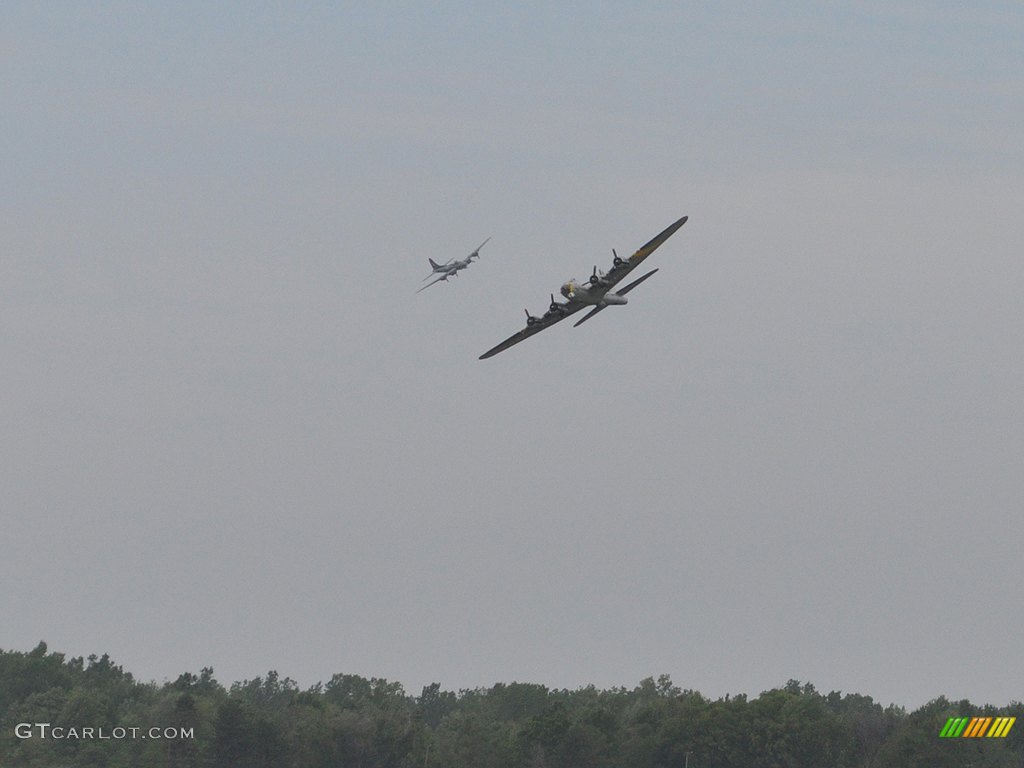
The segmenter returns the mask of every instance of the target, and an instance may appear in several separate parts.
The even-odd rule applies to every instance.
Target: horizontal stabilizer
[[[626,294],[645,280],[657,272],[659,268],[656,268],[631,283],[622,289],[615,292],[621,296]]]
[[[600,307],[595,307],[589,312],[585,316],[575,323],[573,327],[577,327],[590,318],[605,308],[604,306]]]

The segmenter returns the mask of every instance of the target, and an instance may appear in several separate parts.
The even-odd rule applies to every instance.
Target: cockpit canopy
[[[562,285],[560,291],[563,296],[568,299],[572,299],[580,288],[580,286],[575,279],[571,279]]]

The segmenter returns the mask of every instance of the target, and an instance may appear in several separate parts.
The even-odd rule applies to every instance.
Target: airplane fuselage
[[[465,260],[457,260],[442,266],[442,268],[435,271],[441,271],[453,274],[460,270],[466,269],[471,264],[471,259],[467,259]]]
[[[569,304],[595,305],[601,307],[612,305],[625,305],[628,301],[627,297],[619,295],[600,285],[582,285],[570,280],[561,287],[561,294],[567,299]]]
[[[458,271],[466,269],[470,265],[470,260],[457,260],[446,264],[434,266],[432,274],[440,274],[444,280],[452,276],[457,276]]]

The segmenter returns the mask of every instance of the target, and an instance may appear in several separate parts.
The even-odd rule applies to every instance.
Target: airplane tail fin
[[[434,261],[433,259],[428,257],[428,260],[430,264],[433,269],[437,269],[438,267],[442,266]]]

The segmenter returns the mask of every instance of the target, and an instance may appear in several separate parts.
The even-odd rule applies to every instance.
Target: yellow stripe
[[[1017,717],[1007,717],[1003,719],[1003,723],[997,736],[1002,737],[1006,737],[1013,725]]]
[[[998,737],[1002,728],[1005,724],[1006,718],[1000,717],[996,717],[985,736],[991,738]]]

